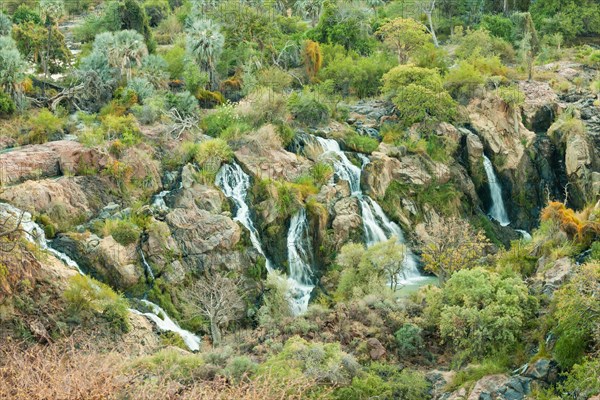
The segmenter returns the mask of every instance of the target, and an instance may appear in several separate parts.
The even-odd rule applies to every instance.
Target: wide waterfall
[[[292,300],[292,308],[295,315],[299,314],[307,309],[311,293],[314,287],[312,276],[311,262],[312,260],[312,249],[308,229],[308,223],[305,209],[302,209],[292,217],[287,238],[288,261],[289,267],[289,282]]]
[[[365,240],[367,246],[390,239],[391,237],[395,236],[399,242],[405,244],[405,240],[404,235],[400,227],[386,216],[380,205],[374,200],[363,193],[360,187],[360,183],[362,170],[370,161],[366,156],[359,154],[358,155],[362,162],[362,168],[355,166],[341,149],[337,141],[320,137],[316,137],[316,139],[324,150],[324,154],[332,154],[336,157],[333,162],[335,173],[338,179],[345,180],[349,182],[352,194],[359,202],[361,210]],[[418,281],[424,278],[419,271],[415,255],[407,247],[407,252],[404,263],[403,275],[401,283],[406,284],[414,281]]]
[[[308,237],[308,227],[305,210],[301,211],[292,217],[287,240],[289,272],[288,283],[290,290],[290,304],[295,315],[307,310],[310,294],[314,286],[311,281],[310,252]],[[264,251],[259,235],[252,221],[249,206],[246,201],[248,191],[250,187],[250,178],[237,163],[230,163],[223,166],[219,171],[216,178],[216,185],[220,187],[224,194],[235,202],[236,210],[234,219],[248,229],[253,247],[266,259],[266,267],[269,274],[275,269]]]
[[[25,234],[26,239],[38,246],[41,250],[46,251],[83,275],[83,273],[78,264],[67,255],[50,247],[44,231],[38,224],[34,222],[30,213],[24,212],[13,206],[5,203],[0,203],[0,216],[4,218],[9,218],[13,219],[15,224],[21,218],[20,225]],[[154,322],[161,331],[170,331],[178,334],[192,351],[198,350],[201,340],[199,337],[181,328],[173,321],[169,317],[166,312],[157,305],[146,300],[140,300],[144,303],[149,306],[152,311],[143,313],[137,310],[130,309],[130,312],[140,315],[144,315]],[[143,262],[146,263],[145,259],[142,252]]]
[[[483,160],[484,168],[486,173],[490,191],[492,204],[488,214],[502,226],[506,226],[510,224],[510,221],[506,212],[503,200],[501,187],[494,171],[493,166],[488,157],[484,155]]]

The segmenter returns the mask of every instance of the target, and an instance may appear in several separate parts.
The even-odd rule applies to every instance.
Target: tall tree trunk
[[[509,8],[508,4],[508,0],[504,0],[503,7],[503,12],[505,16],[508,15],[508,8]]]
[[[432,14],[433,10],[431,10],[431,11],[427,13],[428,22],[430,27],[430,31],[432,36],[435,47],[439,47],[439,43],[434,29],[432,18]]]

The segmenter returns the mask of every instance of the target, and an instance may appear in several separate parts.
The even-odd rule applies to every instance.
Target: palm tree
[[[216,74],[216,67],[217,61],[222,52],[224,43],[224,36],[221,34],[219,26],[210,20],[206,19],[200,19],[192,22],[187,30],[186,45],[188,53],[193,56],[199,65],[201,70],[209,73],[210,85],[214,89],[217,83]]]
[[[41,11],[41,15],[45,22],[48,33],[47,40],[46,53],[43,65],[45,78],[48,79],[48,67],[50,55],[51,45],[52,29],[58,26],[58,20],[65,14],[65,6],[63,0],[40,0],[39,6]]]
[[[128,80],[131,78],[131,70],[134,65],[141,66],[143,57],[148,56],[148,51],[143,37],[139,32],[132,30],[123,30],[113,34],[113,42],[108,44],[107,53],[109,64],[119,70],[122,76],[125,71]]]

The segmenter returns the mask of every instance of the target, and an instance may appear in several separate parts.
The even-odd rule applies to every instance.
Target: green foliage
[[[438,314],[437,325],[442,339],[466,357],[478,357],[511,351],[518,342],[523,330],[535,311],[537,306],[534,298],[528,295],[527,287],[520,278],[513,276],[502,276],[478,267],[470,270],[464,269],[454,273],[447,282],[442,291],[433,295],[439,300],[430,300],[426,313],[433,311],[429,306],[439,308],[434,314]]]
[[[217,109],[203,118],[200,125],[204,132],[206,134],[213,137],[218,137],[226,129],[240,120],[239,116],[236,113],[233,104],[229,103],[217,107]]]
[[[415,356],[423,348],[424,344],[422,336],[422,329],[418,326],[410,323],[406,323],[394,334],[398,348],[398,351],[401,357],[408,356]]]
[[[355,132],[352,132],[344,138],[344,142],[346,146],[354,151],[364,153],[370,154],[378,148],[379,144],[378,140],[368,136],[361,135]]]
[[[145,12],[148,18],[148,22],[151,27],[155,27],[159,25],[160,22],[168,16],[170,12],[170,8],[169,4],[167,0],[144,0],[143,7]]]
[[[502,39],[507,42],[512,43],[515,37],[515,25],[513,21],[509,18],[499,15],[485,14],[481,21],[481,27],[488,31],[491,35]]]
[[[314,92],[306,91],[301,92],[294,92],[289,98],[288,103],[288,107],[294,119],[300,123],[312,126],[320,125],[328,122],[330,114],[329,108],[321,102]]]
[[[190,383],[205,377],[204,360],[200,355],[183,352],[177,349],[171,348],[166,348],[148,356],[138,358],[130,365],[134,370],[159,376],[162,378],[170,378],[183,384]]]
[[[258,312],[258,320],[260,325],[271,331],[281,326],[284,320],[291,318],[293,315],[287,295],[289,288],[288,283],[284,276],[277,272],[268,274],[266,282],[265,293],[263,299],[263,303]]]
[[[596,2],[592,0],[546,0],[544,1],[537,1],[532,4],[530,10],[536,24],[543,33],[549,34],[560,32],[568,41],[578,36],[592,34],[600,32],[600,5]]]
[[[222,163],[226,163],[232,160],[233,156],[233,152],[225,140],[218,138],[201,142],[195,155],[194,159],[202,168],[208,171],[216,173],[220,167]]]
[[[429,391],[430,385],[427,381],[422,373],[405,368],[401,369],[393,365],[381,363],[373,363],[367,368],[365,372],[353,378],[351,385],[336,390],[335,394],[335,398],[341,400],[358,400],[374,398],[385,400],[403,399],[404,400],[421,400],[429,397]]]
[[[553,316],[558,323],[555,329],[558,339],[553,350],[554,357],[562,367],[569,368],[575,364],[581,362],[587,350],[595,343],[597,344],[598,323],[600,322],[600,300],[594,296],[590,296],[590,293],[597,292],[600,286],[600,269],[598,263],[592,262],[579,267],[571,281],[555,292],[553,299]]]
[[[177,110],[181,116],[186,117],[194,116],[198,114],[198,109],[199,109],[197,100],[188,90],[183,92],[179,92],[174,94],[168,93],[166,97],[167,108]]]
[[[390,98],[396,107],[400,118],[404,126],[410,126],[416,123],[427,121],[452,121],[456,115],[456,105],[448,93],[444,90],[441,78],[436,70],[406,65],[401,65],[394,68],[384,75],[382,91],[385,96]]]
[[[342,45],[347,50],[353,50],[360,54],[369,54],[374,46],[374,40],[370,35],[370,11],[358,4],[340,3],[333,1],[327,1],[324,5],[323,11],[316,27],[307,33],[308,37],[315,41],[322,43]]]
[[[396,53],[400,64],[404,64],[408,62],[409,57],[431,40],[431,36],[428,34],[427,29],[424,25],[411,18],[406,19],[402,18],[397,18],[382,25],[376,33],[383,38],[384,42],[390,49]]]
[[[467,386],[467,384],[475,382],[486,376],[498,374],[506,373],[510,365],[509,358],[505,355],[500,355],[494,358],[487,358],[476,364],[467,366],[467,367],[456,372],[456,374],[449,385],[444,389],[449,391],[458,389],[458,388]]]
[[[491,36],[489,32],[484,29],[480,29],[476,30],[468,30],[464,35],[457,38],[458,46],[455,52],[456,56],[461,59],[467,59],[480,56],[485,57],[490,57],[497,56],[506,61],[511,61],[514,57],[514,49],[509,43],[500,38]]]
[[[600,393],[600,382],[598,378],[600,375],[600,359],[596,358],[588,358],[579,364],[574,365],[571,371],[566,374],[566,380],[559,385],[559,392],[566,396],[577,399],[588,399]]]
[[[452,68],[444,78],[444,86],[455,100],[468,100],[473,96],[476,89],[482,85],[483,85],[484,81],[482,74],[476,69],[474,65],[466,61],[462,61],[454,68]]]
[[[0,36],[0,47],[3,51],[0,51],[0,87],[7,93],[14,93],[16,90],[16,85],[22,81],[25,76],[26,64],[17,48],[14,40],[7,36]]]
[[[77,275],[70,279],[69,286],[64,293],[64,297],[68,304],[71,312],[83,318],[93,315],[98,315],[107,320],[110,324],[111,328],[118,332],[128,332],[130,328],[129,325],[129,314],[127,301],[121,296],[116,293],[108,286],[87,276]]]
[[[13,101],[9,95],[2,91],[0,91],[0,117],[4,117],[12,115],[15,111],[15,105]]]
[[[67,47],[64,36],[56,26],[52,26],[48,28],[31,22],[15,25],[13,29],[12,35],[16,42],[19,50],[29,61],[37,64],[39,70],[42,71],[44,63],[47,57],[49,73],[57,73],[63,71],[69,64],[71,57],[71,53]],[[50,37],[48,40],[48,29],[50,29]]]
[[[329,343],[309,342],[296,336],[289,339],[285,344],[281,352],[272,356],[259,366],[257,376],[269,375],[276,379],[308,377],[310,379],[316,379],[320,382],[332,385],[342,385],[350,383],[353,377],[358,373],[360,366],[352,356],[342,351],[339,343]]]
[[[130,220],[105,220],[102,229],[104,236],[111,235],[116,242],[124,246],[127,246],[138,241],[142,230],[134,223]]]
[[[238,356],[240,357],[235,357],[230,360],[224,370],[224,375],[229,379],[234,382],[239,382],[252,376],[256,371],[258,367],[256,363],[246,356]]]
[[[334,173],[334,170],[332,166],[326,163],[322,162],[317,162],[311,167],[310,174],[316,184],[320,186],[327,184],[330,180]]]
[[[12,22],[10,18],[6,15],[4,13],[0,12],[0,36],[9,36],[11,32],[12,28]]]
[[[42,22],[40,15],[30,8],[25,4],[21,4],[15,11],[12,16],[12,20],[14,24],[22,24],[28,22],[32,22],[32,23],[40,25]]]
[[[62,135],[65,122],[65,120],[55,115],[48,109],[42,109],[35,115],[30,118],[29,122],[31,127],[29,133],[18,140],[23,144],[44,143],[51,139],[55,139]]]

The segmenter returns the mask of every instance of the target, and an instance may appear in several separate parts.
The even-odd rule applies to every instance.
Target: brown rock
[[[367,346],[369,350],[369,354],[372,360],[378,360],[384,357],[386,353],[385,349],[378,339],[374,338],[369,338],[367,341]]]
[[[256,177],[263,179],[284,179],[288,181],[292,181],[309,169],[311,164],[309,160],[280,148],[276,149],[265,149],[262,154],[258,154],[246,145],[234,153],[236,157],[244,169]]]

